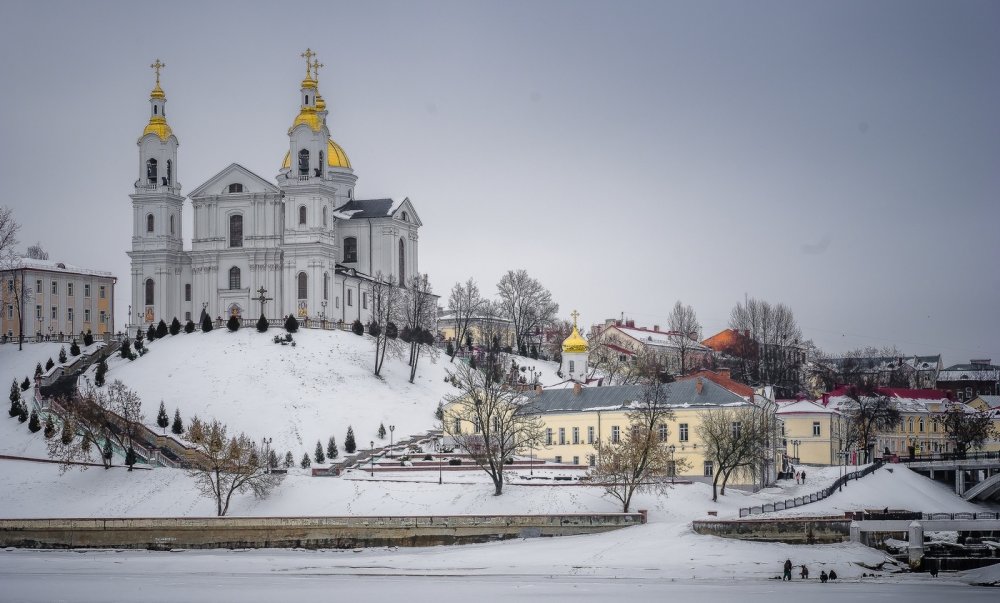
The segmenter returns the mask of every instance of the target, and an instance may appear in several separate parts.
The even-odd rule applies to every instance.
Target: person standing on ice
[[[807,580],[808,578],[809,573],[807,568],[808,567],[803,564],[801,567],[800,577],[804,580]]]
[[[789,558],[784,562],[783,571],[783,576],[782,580],[784,581],[786,580],[791,581],[791,577],[792,563]]]

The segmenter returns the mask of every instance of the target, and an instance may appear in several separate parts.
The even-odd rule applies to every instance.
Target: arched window
[[[325,228],[327,225],[327,208],[324,206],[322,210],[322,224]]]
[[[402,221],[407,222],[408,222],[408,215],[406,211],[402,212],[401,217]]]
[[[158,108],[155,104],[154,106],[154,115],[157,115],[158,113]]]
[[[173,184],[172,171],[172,160],[168,159],[166,165],[167,171],[166,178],[168,186]]]
[[[346,263],[353,263],[357,262],[357,241],[355,237],[348,237],[344,239],[344,244],[343,261]]]
[[[323,283],[323,299],[328,301],[329,289],[329,274],[324,272]]]
[[[229,219],[229,247],[242,247],[243,239],[243,216],[240,214],[232,214]]]
[[[302,300],[307,299],[307,291],[308,287],[307,276],[305,272],[299,272],[297,279],[297,299]]]
[[[174,215],[171,215],[169,219],[169,225],[170,233],[171,235],[175,234],[175,220]]]
[[[232,183],[228,185],[228,193],[240,193],[244,192],[244,186],[240,183]]]
[[[404,240],[400,237],[399,244],[399,256],[398,260],[399,266],[399,283],[401,287],[405,287],[405,249]]]
[[[305,205],[299,207],[299,216],[298,221],[299,225],[306,225],[306,221],[307,211]]]
[[[146,165],[147,169],[147,180],[149,184],[157,184],[157,161],[154,157],[148,160]]]
[[[153,214],[148,214],[146,220],[146,230],[149,234],[154,232],[154,225],[155,223]]]
[[[299,175],[303,175],[308,176],[309,166],[309,151],[305,149],[301,149],[298,154],[298,167]]]
[[[316,177],[322,177],[322,173],[324,165],[324,155],[322,151],[319,151],[318,156],[319,161],[316,170]]]
[[[153,279],[147,279],[145,282],[145,305],[154,305],[154,291],[155,287]]]
[[[233,265],[229,271],[229,290],[237,290],[241,288],[241,272],[239,268]]]

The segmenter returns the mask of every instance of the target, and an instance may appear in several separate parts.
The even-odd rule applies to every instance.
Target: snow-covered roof
[[[402,197],[371,199],[352,199],[345,204],[335,209],[333,213],[334,217],[342,219],[372,219],[393,217],[403,206],[407,204],[409,214],[407,220],[421,226],[420,221],[407,197]]]
[[[21,257],[13,264],[13,269],[21,269],[40,270],[54,272],[59,272],[69,274],[77,274],[104,277],[111,278],[115,278],[111,272],[85,268],[52,260],[44,260]]]
[[[830,414],[839,414],[840,412],[837,407],[824,406],[815,402],[807,400],[801,400],[789,403],[781,406],[777,412],[778,415],[805,414],[809,413]]]
[[[643,397],[646,386],[640,385],[618,386],[588,387],[576,392],[573,388],[559,389],[546,389],[541,392],[533,392],[525,396],[525,403],[538,413],[557,413],[617,410],[628,410],[631,404]],[[678,381],[662,385],[667,393],[667,400],[664,406],[676,408],[711,406],[736,406],[748,403],[741,397],[707,379],[702,381],[702,390],[698,392],[697,381]]]
[[[663,347],[678,348],[677,344],[674,340],[678,333],[670,331],[659,331],[636,327],[631,327],[615,325],[608,328],[613,328],[647,345]],[[702,351],[709,351],[709,348],[699,342],[694,340],[690,340],[689,345],[690,349]]]
[[[991,409],[1000,409],[1000,395],[980,395],[979,398],[983,400],[987,405]]]

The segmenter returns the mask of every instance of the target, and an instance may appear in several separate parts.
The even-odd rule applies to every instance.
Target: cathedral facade
[[[300,109],[288,131],[289,145],[274,184],[234,162],[188,194],[194,218],[190,249],[184,249],[182,227],[185,199],[178,180],[178,140],[167,122],[165,93],[160,86],[160,62],[153,63],[157,82],[150,95],[150,118],[139,140],[139,172],[132,198],[133,220],[130,323],[170,322],[176,316],[180,321],[232,316],[279,319],[291,314],[301,319],[368,322],[371,314],[368,285],[376,277],[403,287],[417,273],[419,217],[409,199],[360,199],[355,196],[357,177],[344,150],[330,136],[325,102],[318,90],[318,61],[306,50],[307,70],[300,88]]]

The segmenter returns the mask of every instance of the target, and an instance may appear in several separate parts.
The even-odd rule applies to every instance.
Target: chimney
[[[721,368],[717,370],[718,374],[723,377],[729,379],[731,378],[731,372],[729,368]]]
[[[574,396],[576,396],[580,395],[582,391],[582,387],[580,383],[576,382],[575,381],[573,388]]]
[[[542,384],[536,384],[535,389],[535,393],[537,394],[541,394],[543,391],[543,387],[540,385]]]
[[[660,326],[658,325],[654,325],[654,329],[653,327],[654,332],[659,332],[660,330]]]
[[[635,326],[634,320],[630,319],[626,321],[626,327],[630,328],[634,328]]]
[[[703,387],[704,387],[702,378],[698,377],[695,384],[696,394],[701,395],[703,391]]]

